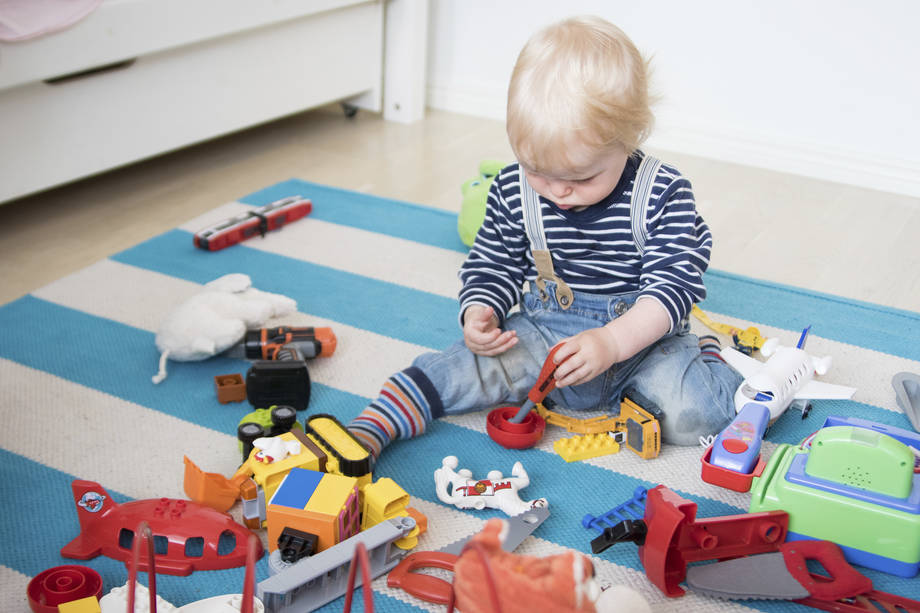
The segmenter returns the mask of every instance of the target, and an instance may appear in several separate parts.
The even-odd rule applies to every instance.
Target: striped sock
[[[347,427],[368,449],[376,459],[388,443],[397,438],[411,438],[424,432],[427,424],[434,418],[439,417],[443,412],[439,398],[433,386],[421,370],[413,366],[391,376],[383,385],[379,396],[362,413],[349,423]]]
[[[699,337],[699,345],[703,360],[709,362],[724,361],[720,354],[721,348],[721,342],[715,335],[706,335]]]

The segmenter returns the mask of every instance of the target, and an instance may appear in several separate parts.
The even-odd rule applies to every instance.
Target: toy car
[[[301,428],[300,424],[296,421],[297,415],[295,408],[285,405],[278,405],[267,408],[258,409],[244,416],[238,424],[237,433],[243,461],[247,460],[253,449],[253,442],[257,439],[263,437],[272,437],[288,432],[294,427]]]

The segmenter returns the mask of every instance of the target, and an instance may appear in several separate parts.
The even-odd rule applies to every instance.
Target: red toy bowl
[[[87,597],[94,596],[101,599],[103,583],[101,576],[93,569],[77,565],[65,565],[48,569],[35,576],[29,583],[27,587],[27,596],[31,610],[35,613],[57,613],[58,605]]]
[[[545,420],[536,413],[532,411],[526,415],[522,422],[514,423],[510,421],[519,412],[519,407],[509,406],[494,409],[487,416],[487,432],[492,439],[503,447],[511,449],[525,449],[534,446],[541,438],[545,429]]]

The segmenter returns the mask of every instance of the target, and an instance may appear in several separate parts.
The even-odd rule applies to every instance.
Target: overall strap
[[[521,193],[522,214],[526,233],[530,244],[537,271],[537,276],[535,283],[542,294],[545,294],[546,280],[553,281],[556,285],[556,298],[559,305],[565,310],[571,306],[574,300],[574,294],[565,282],[555,274],[551,256],[546,243],[540,202],[539,196],[526,180],[523,170],[519,170]]]
[[[631,206],[630,215],[633,237],[638,249],[640,256],[644,254],[645,245],[647,238],[647,230],[646,225],[648,205],[657,174],[662,163],[661,160],[649,155],[645,155],[640,163],[634,180],[630,204]]]

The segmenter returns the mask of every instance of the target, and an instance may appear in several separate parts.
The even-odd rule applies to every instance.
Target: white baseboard
[[[920,198],[920,160],[912,161],[888,157],[874,153],[863,155],[813,143],[775,142],[758,134],[740,132],[726,133],[714,128],[689,127],[690,121],[678,125],[674,122],[659,124],[648,144],[661,149],[839,183]]]
[[[506,100],[507,90],[490,82],[465,82],[463,89],[431,83],[430,79],[426,89],[426,106],[440,110],[489,119],[504,121],[506,109]]]
[[[841,150],[812,143],[774,142],[764,135],[741,131],[728,132],[691,118],[672,118],[667,123],[659,122],[649,144],[660,149],[840,183],[920,198],[920,160],[895,159],[872,153],[862,155],[858,152]],[[427,89],[427,105],[431,108],[491,119],[504,120],[506,89],[489,82],[467,83],[461,89],[430,83]]]

